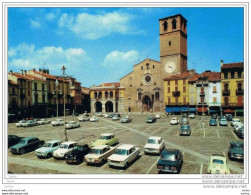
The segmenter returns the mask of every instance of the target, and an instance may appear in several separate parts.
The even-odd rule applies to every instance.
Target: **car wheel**
[[[20,153],[22,156],[25,152],[25,150],[23,149],[22,150],[21,148]]]
[[[49,152],[46,157],[49,158],[53,157],[52,156],[51,152],[50,154]]]
[[[124,169],[127,169],[129,167],[129,163],[127,162],[124,167]]]

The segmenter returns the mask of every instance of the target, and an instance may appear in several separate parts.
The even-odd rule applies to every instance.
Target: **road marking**
[[[235,133],[233,133],[232,129],[231,132],[234,136],[236,139],[237,140],[238,140],[237,135],[236,137]]]
[[[109,164],[107,163],[106,163],[99,169],[102,169]]]
[[[203,138],[205,138],[205,131],[204,129],[204,134]]]
[[[223,152],[223,154],[226,158],[225,152]]]
[[[138,155],[142,156],[143,152],[142,152]]]
[[[176,135],[177,137],[179,135],[179,131]]]
[[[193,127],[192,130],[190,137],[191,136],[192,136],[194,129]]]
[[[219,133],[217,128],[218,140],[220,138]]]
[[[148,174],[156,163],[157,163],[160,158],[160,156],[149,169],[146,174]]]
[[[185,151],[183,151],[182,155],[186,154],[185,153]]]
[[[160,129],[161,129],[161,127],[159,128],[150,134],[151,136],[153,134]]]
[[[202,174],[203,167],[203,163],[201,163],[200,170],[200,174]]]
[[[152,126],[149,127],[142,131],[143,132],[144,132],[152,128]]]
[[[122,168],[118,173],[120,173],[124,170]]]

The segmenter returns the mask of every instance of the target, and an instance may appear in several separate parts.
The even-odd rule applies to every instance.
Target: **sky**
[[[49,69],[51,75],[62,75],[61,66],[66,66],[66,74],[75,78],[82,83],[82,87],[89,87],[106,82],[118,82],[124,76],[133,70],[133,66],[147,58],[160,61],[159,24],[159,19],[173,15],[180,14],[187,19],[187,35],[188,69],[195,69],[198,74],[206,70],[216,71],[220,72],[220,60],[224,60],[224,63],[243,62],[244,58],[244,29],[243,16],[244,12],[243,8],[210,8],[152,7],[140,7],[136,8],[130,7],[119,7],[115,8],[103,7],[90,8],[86,7],[70,8],[65,7],[43,8],[44,7],[18,8],[13,7],[8,9],[8,71],[20,72],[21,69],[26,70],[44,68]]]

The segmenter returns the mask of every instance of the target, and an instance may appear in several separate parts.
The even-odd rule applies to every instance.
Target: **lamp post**
[[[64,128],[65,138],[67,142],[68,140],[66,129],[66,120],[65,105],[65,93],[66,95],[64,86],[65,80],[65,71],[67,69],[63,66],[61,70],[63,71],[63,92],[64,100],[63,98],[64,108]]]
[[[58,117],[58,87],[59,83],[57,79],[56,79],[55,83],[56,87],[56,97],[57,111],[57,119]]]

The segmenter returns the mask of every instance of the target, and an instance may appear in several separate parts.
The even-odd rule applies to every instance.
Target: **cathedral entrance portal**
[[[144,112],[148,112],[151,111],[152,107],[152,103],[151,98],[147,95],[145,95],[142,100],[142,108]]]

